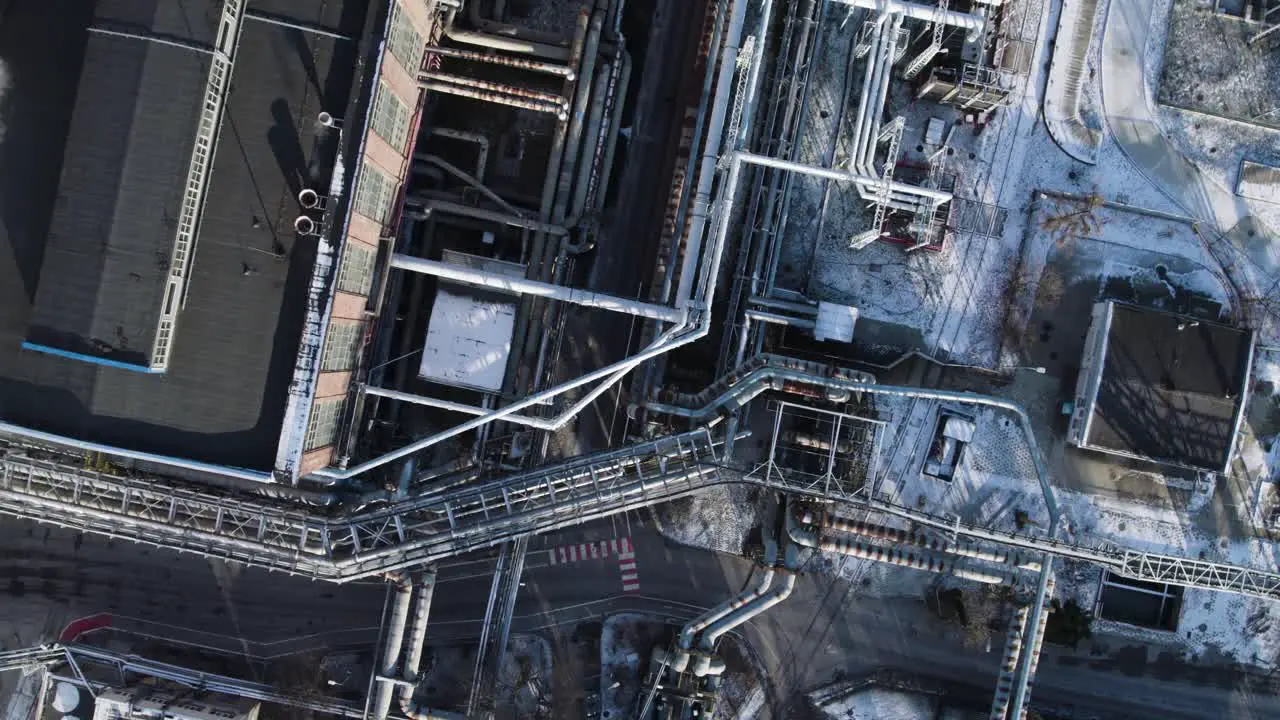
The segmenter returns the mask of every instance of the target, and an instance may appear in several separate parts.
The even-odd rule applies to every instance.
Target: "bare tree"
[[[1097,234],[1106,222],[1098,216],[1098,211],[1105,206],[1105,199],[1096,189],[1082,196],[1059,195],[1053,196],[1052,207],[1041,221],[1040,227],[1050,233],[1057,244],[1063,245],[1077,238],[1086,238]]]

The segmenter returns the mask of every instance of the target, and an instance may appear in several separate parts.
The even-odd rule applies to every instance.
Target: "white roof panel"
[[[420,366],[420,377],[444,384],[496,392],[501,390],[512,343],[517,305],[515,296],[479,291],[471,287],[441,282],[431,314]]]

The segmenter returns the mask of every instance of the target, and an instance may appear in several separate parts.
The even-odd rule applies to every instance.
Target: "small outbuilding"
[[[1188,316],[1109,301],[1095,304],[1085,346],[1067,441],[1083,448],[1194,470],[1227,472],[1245,409],[1251,373],[1255,336],[1252,331]]]

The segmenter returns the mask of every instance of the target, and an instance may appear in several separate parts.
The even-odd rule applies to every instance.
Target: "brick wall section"
[[[356,172],[367,159],[398,184],[403,182],[412,167],[405,148],[394,148],[370,129],[365,138],[365,156],[356,162]],[[411,111],[417,107],[418,88],[415,69],[407,69],[388,51],[383,54],[380,77]],[[344,243],[358,242],[377,249],[385,230],[378,222],[353,211]],[[335,290],[331,318],[364,319],[368,300],[365,296]],[[348,371],[319,373],[313,402],[347,393],[352,374]],[[431,0],[399,0],[402,12],[415,26],[423,38],[432,38],[432,25],[427,7]],[[330,465],[334,459],[334,446],[324,446],[304,452],[301,461],[300,473],[304,475]],[[349,183],[349,192],[355,192],[359,179]],[[382,91],[382,86],[374,82],[374,93]],[[411,136],[418,128],[411,127]],[[371,98],[370,111],[374,105]]]

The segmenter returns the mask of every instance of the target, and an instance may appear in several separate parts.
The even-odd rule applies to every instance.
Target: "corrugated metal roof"
[[[40,207],[22,207],[32,231],[21,236],[0,229],[0,416],[7,421],[97,441],[224,464],[268,469],[273,464],[286,393],[299,340],[315,245],[296,241],[292,230],[298,186],[314,175],[325,181],[333,146],[317,142],[315,117],[321,109],[346,108],[359,51],[354,44],[251,21],[245,27],[232,80],[233,87],[210,176],[209,190],[178,340],[166,375],[146,375],[19,350],[31,305],[26,290],[28,271],[21,258],[40,257],[45,236],[38,217],[52,204],[52,189],[6,186],[6,201],[40,202]],[[0,52],[14,74],[40,84],[18,84],[11,95],[7,144],[41,149],[24,157],[25,166],[4,168],[4,177],[39,176],[44,164],[62,159],[65,128],[52,118],[69,115],[68,106],[48,104],[67,94],[62,84],[75,85],[77,69],[62,61],[77,56],[84,41],[84,18],[74,21],[50,6],[20,0],[0,28]],[[355,0],[318,4],[305,0],[291,0],[292,17],[360,36],[366,5]],[[277,243],[288,252],[279,259],[271,257]],[[196,5],[184,0],[181,7],[189,14]],[[281,0],[272,7],[282,13],[289,9]],[[175,131],[189,127],[185,122],[173,121]]]

